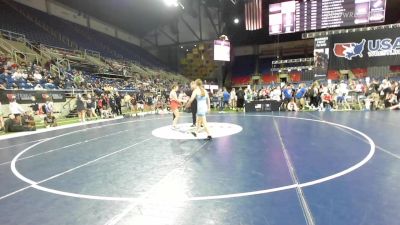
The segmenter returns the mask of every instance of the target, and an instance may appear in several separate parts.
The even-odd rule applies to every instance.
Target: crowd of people
[[[244,103],[256,100],[270,99],[282,102],[281,108],[288,111],[311,110],[353,110],[351,109],[365,110],[400,109],[400,93],[398,80],[391,80],[387,77],[381,80],[373,78],[373,79],[341,81],[335,83],[327,80],[321,81],[315,81],[311,83],[268,85],[258,89],[245,88],[244,91],[241,87],[237,92],[234,88],[229,92],[225,89],[214,93],[217,100],[219,109],[230,108],[242,108]]]
[[[186,110],[183,103],[187,102],[192,98],[193,85],[186,84],[185,79],[178,80],[174,77],[167,78],[159,76],[150,76],[146,74],[136,74],[128,79],[124,78],[107,78],[77,70],[63,70],[60,75],[55,75],[48,70],[48,65],[41,66],[34,63],[27,64],[19,64],[15,63],[4,55],[0,55],[0,89],[32,89],[36,90],[49,89],[69,89],[86,90],[81,94],[77,95],[77,112],[81,122],[85,122],[88,118],[108,118],[122,115],[122,107],[129,113],[138,113],[146,110],[160,112],[173,112],[175,119],[178,111]],[[223,88],[216,90],[208,90],[209,97],[211,106],[221,111],[228,109],[239,111],[244,108],[245,104],[254,100],[270,99],[281,102],[281,109],[290,111],[309,110],[339,110],[364,109],[368,110],[389,109],[400,109],[400,96],[398,80],[386,78],[380,79],[366,79],[332,82],[328,80],[316,81],[311,83],[289,84],[274,84],[264,85],[260,88],[253,87]],[[34,103],[30,112],[25,111],[17,112],[20,108],[16,107],[16,103],[11,101],[10,106],[11,117],[5,121],[2,114],[0,122],[0,129],[12,131],[14,126],[18,130],[29,130],[35,127],[29,120],[38,110],[38,104]],[[57,120],[47,102],[41,112],[45,115],[44,122],[46,127],[57,126]],[[108,62],[120,69],[124,70],[127,68],[121,64]],[[175,96],[169,93],[170,89],[175,90]]]

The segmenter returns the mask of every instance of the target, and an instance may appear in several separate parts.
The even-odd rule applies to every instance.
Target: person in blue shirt
[[[229,108],[230,97],[230,93],[226,90],[228,89],[224,88],[223,97],[223,106],[224,110],[228,105]]]
[[[292,90],[293,92],[291,85],[287,85],[285,89],[284,87],[283,93],[284,97],[284,100],[289,102],[292,98],[293,97],[292,94]]]
[[[304,83],[301,83],[299,86],[297,91],[295,95],[297,105],[299,109],[303,109],[305,105],[305,95],[307,92],[307,88],[306,88]]]
[[[287,107],[288,103],[292,100],[293,96],[293,91],[291,86],[290,84],[286,86],[283,90],[283,94],[284,98],[283,102],[284,104],[284,108],[287,109]]]

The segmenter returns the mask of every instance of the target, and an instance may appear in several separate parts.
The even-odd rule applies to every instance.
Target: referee
[[[193,121],[192,127],[195,127],[196,125],[197,104],[197,100],[196,99],[192,102],[191,106],[192,118],[192,123]],[[192,95],[193,91],[196,87],[196,85],[194,81],[193,80],[190,84],[190,88],[186,93],[186,95],[190,98]]]

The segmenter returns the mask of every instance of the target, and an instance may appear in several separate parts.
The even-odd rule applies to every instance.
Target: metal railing
[[[1,36],[2,36],[7,39],[14,41],[18,41],[25,42],[26,40],[26,36],[22,34],[6,30],[0,29],[0,32]]]

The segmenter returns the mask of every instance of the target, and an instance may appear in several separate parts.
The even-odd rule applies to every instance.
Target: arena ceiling
[[[164,5],[162,0],[83,0],[55,0],[70,7],[114,25],[132,33],[142,39],[158,28],[173,23],[184,12],[179,8],[169,8]],[[222,12],[222,18],[226,25],[226,29],[223,30],[224,34],[228,34],[235,45],[261,44],[302,39],[300,33],[295,34],[275,36],[269,36],[266,28],[256,31],[248,32],[244,31],[243,14],[243,5],[245,0],[180,0],[185,7],[185,14],[196,13],[196,3],[200,2],[211,8],[215,8],[219,7]],[[400,0],[387,0],[386,24],[395,23],[400,20],[400,14],[398,11]],[[241,23],[237,25],[232,22],[235,17],[240,18]],[[265,7],[270,3],[284,0],[265,0]],[[196,29],[190,31],[186,29],[182,34],[190,32],[199,33]],[[268,19],[265,14],[264,22],[268,25]],[[215,38],[218,34],[211,34],[210,37]],[[188,40],[192,38],[194,42],[196,38],[188,37]],[[195,20],[188,20],[189,24]],[[236,1],[236,5],[231,3]]]
[[[180,14],[182,13],[180,8],[168,7],[164,5],[163,0],[83,0],[55,0],[72,8],[76,9],[84,13],[100,19],[106,22],[126,30],[134,34],[139,37],[142,37],[159,26],[170,23]],[[200,1],[211,7],[219,6],[218,5],[219,0],[179,0],[184,6],[186,10],[192,10],[193,4]],[[220,0],[223,2],[230,3],[230,0]]]

